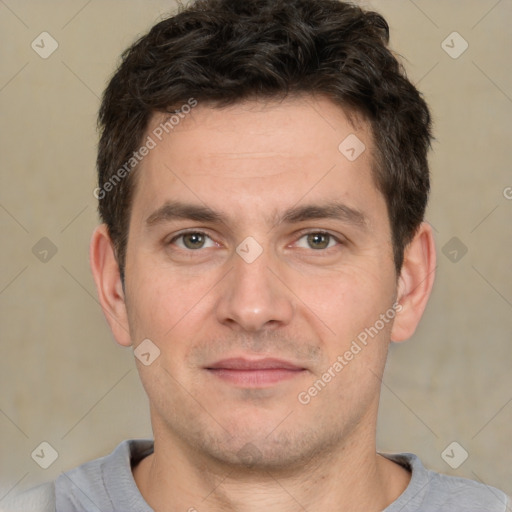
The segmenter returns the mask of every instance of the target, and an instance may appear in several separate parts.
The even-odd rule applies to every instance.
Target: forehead
[[[373,180],[372,165],[373,142],[369,125],[357,116],[348,117],[342,109],[326,98],[306,96],[279,100],[252,100],[222,108],[199,103],[193,108],[187,108],[172,117],[162,114],[154,114],[146,134],[146,140],[152,139],[154,147],[139,165],[134,206],[141,202],[145,213],[172,198],[206,204],[215,209],[224,209],[229,206],[260,208],[269,206],[276,212],[287,200],[289,206],[307,195],[310,202],[318,198],[335,201],[344,198],[355,201],[356,196],[379,196]]]
[[[215,149],[209,155],[225,158],[233,157],[243,158],[272,157],[279,153],[286,153],[287,158],[300,158],[308,154],[320,157],[320,152],[327,155],[338,152],[340,143],[347,135],[357,134],[370,149],[373,143],[370,127],[362,116],[352,111],[347,111],[323,96],[297,95],[280,100],[274,99],[248,100],[223,107],[218,107],[212,102],[203,103],[195,101],[196,107],[190,108],[187,101],[173,114],[154,113],[146,133],[154,139],[156,144],[162,147],[195,142],[189,137],[205,137],[200,139],[202,147],[196,146],[199,150]],[[187,155],[192,158],[200,156],[204,151]],[[233,152],[233,136],[236,136],[236,152]]]

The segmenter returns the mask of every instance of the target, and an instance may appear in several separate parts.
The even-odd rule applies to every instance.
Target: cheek
[[[322,338],[327,360],[327,367],[322,369],[322,374],[314,378],[333,383],[327,386],[326,393],[322,392],[324,402],[339,403],[340,407],[349,407],[355,400],[359,402],[358,406],[372,402],[378,393],[380,381],[387,354],[392,323],[395,313],[392,309],[394,288],[393,280],[385,277],[382,272],[357,269],[351,269],[338,274],[335,279],[325,279],[321,287],[323,291],[319,293],[319,286],[310,288],[310,300],[312,305],[316,300],[316,307],[312,307],[322,322],[328,325],[331,332]],[[380,316],[392,311],[383,321]]]
[[[391,273],[377,270],[378,264],[372,268],[367,265],[351,265],[334,272],[327,272],[323,275],[309,276],[301,276],[296,282],[297,294],[305,305],[309,308],[336,333],[336,337],[346,339],[347,335],[355,335],[360,330],[371,325],[391,306],[394,293],[396,288]]]
[[[138,336],[153,337],[162,343],[167,339],[172,337],[186,326],[190,333],[193,329],[193,325],[201,324],[194,318],[200,312],[203,298],[206,298],[215,281],[214,276],[206,275],[192,275],[188,272],[163,267],[161,262],[152,262],[150,257],[144,258],[133,259],[127,283],[127,294],[129,298],[129,315],[132,327]]]

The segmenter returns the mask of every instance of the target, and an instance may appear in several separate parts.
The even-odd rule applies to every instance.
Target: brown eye
[[[169,241],[169,245],[175,245],[181,249],[186,250],[197,250],[210,247],[214,247],[216,244],[206,233],[200,232],[191,231],[182,233],[176,236]]]
[[[187,233],[180,236],[183,240],[183,243],[186,248],[194,250],[195,249],[199,249],[204,246],[206,237],[201,233]]]
[[[307,235],[307,242],[310,248],[318,250],[327,248],[329,246],[331,239],[331,235],[324,233],[311,233]]]

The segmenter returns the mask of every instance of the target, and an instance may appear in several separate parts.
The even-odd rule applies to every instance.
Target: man
[[[507,496],[492,487],[427,471],[413,454],[377,454],[375,440],[380,386],[389,344],[409,339],[420,321],[434,281],[435,251],[431,227],[423,221],[429,189],[427,154],[431,138],[429,109],[388,48],[388,27],[381,15],[333,0],[202,0],[157,25],[126,52],[105,93],[100,113],[101,136],[98,155],[99,184],[96,193],[103,222],[92,235],[90,260],[101,303],[117,343],[134,348],[138,370],[150,402],[154,440],[127,440],[104,458],[87,463],[18,498],[17,509],[72,511],[349,511],[353,512],[506,511]]]

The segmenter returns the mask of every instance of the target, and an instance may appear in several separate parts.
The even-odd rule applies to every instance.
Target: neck
[[[322,455],[298,467],[281,469],[259,467],[231,466],[210,459],[177,441],[158,435],[155,430],[155,452],[141,461],[133,470],[134,478],[143,497],[156,512],[164,511],[255,512],[293,512],[305,510],[349,510],[353,512],[379,512],[395,500],[406,488],[410,479],[409,472],[397,464],[377,454],[375,450],[375,435],[360,437],[357,443],[352,439]]]

